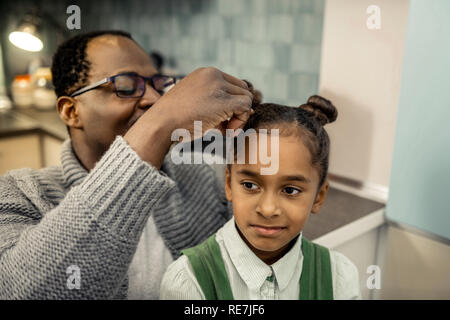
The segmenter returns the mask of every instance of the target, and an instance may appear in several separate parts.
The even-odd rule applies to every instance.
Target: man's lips
[[[262,235],[268,236],[272,236],[277,234],[286,228],[287,227],[278,226],[274,226],[256,225],[250,225],[256,232]]]

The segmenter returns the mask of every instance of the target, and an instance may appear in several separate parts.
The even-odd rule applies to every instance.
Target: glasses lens
[[[120,75],[115,78],[115,90],[119,97],[138,97],[142,95],[144,88],[142,78],[136,75]]]
[[[152,78],[153,84],[153,88],[157,91],[162,95],[168,92],[175,84],[175,80],[173,77],[167,76],[155,76]]]

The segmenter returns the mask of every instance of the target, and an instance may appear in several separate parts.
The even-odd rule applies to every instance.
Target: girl
[[[302,237],[302,231],[310,213],[317,214],[325,200],[329,185],[327,178],[329,155],[329,138],[323,126],[337,118],[337,110],[331,102],[317,95],[309,98],[307,103],[295,108],[273,104],[253,104],[254,112],[243,130],[255,129],[259,140],[258,129],[278,129],[279,159],[278,170],[275,174],[261,175],[263,165],[256,153],[257,163],[233,163],[226,168],[225,190],[227,199],[232,203],[234,217],[229,221],[214,235],[198,246],[183,251],[183,255],[169,266],[161,285],[161,299],[361,299],[358,272],[355,266],[344,255],[313,243]],[[246,156],[252,149],[246,140]]]

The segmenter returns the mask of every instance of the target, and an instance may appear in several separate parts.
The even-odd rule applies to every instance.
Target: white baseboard
[[[379,202],[386,204],[388,200],[389,188],[388,186],[381,185],[369,182],[363,182],[352,179],[347,178],[333,174],[329,174],[328,179],[331,187],[340,190],[354,194],[358,196]]]

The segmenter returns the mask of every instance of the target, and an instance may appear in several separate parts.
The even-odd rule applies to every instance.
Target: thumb
[[[250,112],[245,112],[238,114],[234,114],[232,118],[228,121],[227,125],[227,129],[231,129],[235,130],[241,128],[239,129],[243,129],[248,120],[249,116],[253,114],[254,114],[255,111],[252,109],[250,109]]]

